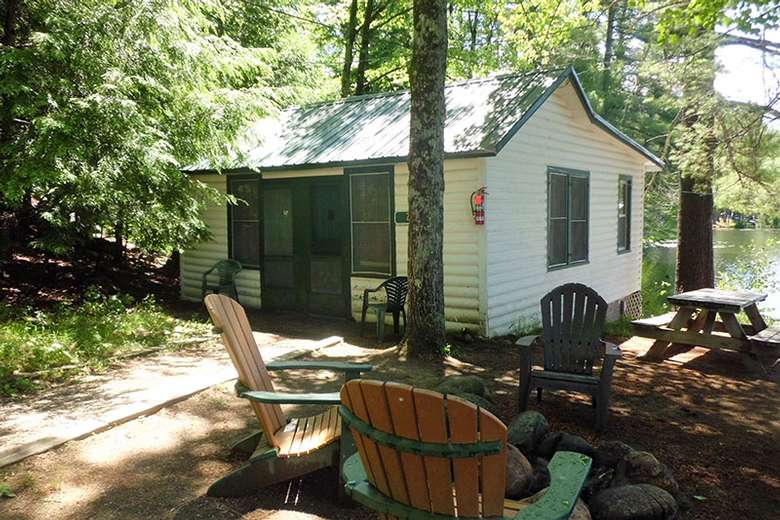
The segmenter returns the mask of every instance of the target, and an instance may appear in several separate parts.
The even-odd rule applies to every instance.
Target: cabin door
[[[344,317],[349,316],[348,225],[348,208],[344,177],[327,177],[263,181],[263,206],[264,220],[262,294],[263,308],[284,309],[314,314]]]

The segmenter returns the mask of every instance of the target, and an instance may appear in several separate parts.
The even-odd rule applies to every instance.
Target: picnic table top
[[[730,291],[708,288],[703,288],[674,295],[667,297],[668,301],[674,305],[718,310],[737,313],[748,307],[766,299],[768,295],[749,291]]]

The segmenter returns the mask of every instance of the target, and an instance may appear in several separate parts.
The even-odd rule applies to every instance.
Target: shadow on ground
[[[233,397],[230,384],[218,386],[172,407],[0,470],[0,481],[9,483],[19,497],[0,502],[0,517],[27,520],[49,518],[92,518],[259,519],[374,518],[363,509],[344,507],[336,501],[336,474],[326,469],[298,480],[268,488],[253,497],[238,499],[213,499],[203,496],[209,484],[241,463],[227,455],[230,442],[257,426],[246,402]],[[611,421],[607,434],[599,435],[592,430],[594,412],[586,398],[565,392],[545,393],[542,403],[532,400],[531,407],[545,413],[554,429],[577,433],[593,443],[616,438],[653,453],[674,471],[686,496],[695,497],[682,519],[773,518],[780,506],[780,390],[776,384],[744,372],[734,360],[703,355],[685,362],[646,363],[637,358],[650,344],[630,344],[616,370]],[[254,329],[286,336],[318,339],[332,335],[345,336],[346,344],[324,350],[317,357],[373,362],[377,367],[373,377],[431,387],[445,374],[466,373],[479,375],[487,381],[501,419],[507,422],[516,415],[518,354],[512,344],[499,342],[453,343],[453,355],[440,364],[406,360],[391,340],[378,344],[374,338],[359,338],[356,324],[277,313],[251,313]],[[287,371],[278,381],[279,390],[336,391],[341,383],[337,373]],[[300,415],[312,411],[297,407],[289,412]]]

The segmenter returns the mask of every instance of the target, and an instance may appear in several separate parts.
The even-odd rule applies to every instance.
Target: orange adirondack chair
[[[336,405],[340,402],[338,393],[276,393],[269,371],[292,369],[318,369],[344,372],[346,380],[359,377],[361,373],[370,371],[374,368],[369,364],[322,361],[291,361],[264,363],[244,310],[235,300],[220,294],[209,294],[204,299],[206,307],[238,373],[238,396],[249,400],[262,429],[237,443],[233,450],[252,454],[246,463],[210,486],[207,494],[211,496],[240,496],[252,494],[263,487],[301,476],[326,466],[337,466],[340,462],[339,455],[342,450],[341,422],[336,406],[330,406],[324,413],[304,418],[287,418],[280,404],[307,404]]]
[[[346,460],[342,469],[347,494],[360,503],[380,513],[381,518],[399,518],[421,520],[440,520],[446,518],[502,518],[520,520],[556,520],[569,518],[590,469],[591,459],[578,453],[558,451],[549,464],[552,484],[537,502],[505,500],[506,456],[507,427],[487,411],[457,397],[405,385],[363,379],[348,381],[341,390],[341,419],[350,429],[358,451]]]

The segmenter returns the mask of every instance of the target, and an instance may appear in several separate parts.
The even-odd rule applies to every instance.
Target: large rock
[[[600,443],[596,449],[593,463],[596,466],[610,468],[614,468],[630,453],[635,451],[632,447],[627,444],[620,441],[607,441]]]
[[[675,518],[678,510],[675,499],[665,490],[649,484],[639,484],[608,488],[600,492],[592,498],[589,504],[591,514],[594,520],[667,520]]]
[[[546,419],[541,413],[534,411],[525,411],[517,416],[510,424],[508,430],[508,442],[516,446],[527,456],[534,454],[536,448],[541,441],[549,431],[549,425]]]
[[[563,432],[556,446],[555,451],[569,451],[583,454],[589,457],[593,457],[595,453],[595,450],[591,444],[581,437],[576,435]]]
[[[484,398],[489,398],[486,385],[480,376],[472,375],[455,375],[453,376],[447,376],[442,379],[435,388],[435,391],[442,393],[455,394],[470,394],[477,395]]]
[[[655,456],[648,452],[638,451],[634,451],[629,453],[618,463],[614,480],[613,485],[618,486],[630,484],[651,484],[665,490],[674,496],[679,495],[679,485],[668,467],[658,461]]]
[[[588,500],[603,490],[609,488],[613,480],[615,469],[593,466],[584,486],[581,495],[586,500]]]
[[[528,489],[533,471],[533,467],[526,457],[513,445],[507,444],[507,451],[506,493],[505,494],[506,498],[515,499],[523,498],[529,495]]]
[[[450,395],[454,395],[472,403],[492,413],[492,414],[496,414],[496,409],[494,404],[485,398],[479,395],[470,393],[462,392],[457,392],[453,393],[450,393]]]
[[[578,498],[576,503],[568,520],[591,520],[592,518],[588,507],[584,501]],[[542,498],[546,493],[548,488],[545,488],[536,493],[532,496],[521,501],[522,503],[529,504],[533,504]]]
[[[533,464],[533,471],[529,482],[528,491],[529,494],[533,494],[538,492],[550,485],[550,474],[548,468],[549,460],[542,458],[535,458]]]
[[[535,449],[535,455],[547,459],[551,459],[555,452],[562,436],[562,432],[549,432],[541,441]]]

